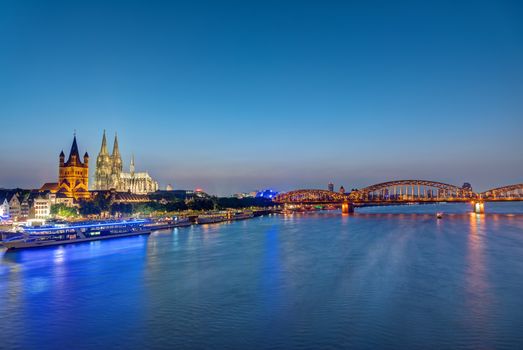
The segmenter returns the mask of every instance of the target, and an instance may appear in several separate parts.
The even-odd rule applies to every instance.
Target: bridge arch
[[[277,195],[274,199],[275,202],[284,204],[285,203],[290,204],[294,203],[299,204],[320,204],[324,203],[328,204],[335,203],[342,203],[348,199],[346,195],[336,192],[329,191],[325,190],[315,189],[301,189],[297,190],[288,192]]]
[[[480,198],[484,199],[501,200],[514,200],[516,199],[523,200],[523,184],[513,184],[515,185],[510,185],[496,188],[488,190],[479,194]]]
[[[440,182],[425,180],[395,180],[372,185],[361,189],[352,191],[350,195],[353,201],[404,201],[408,200],[419,201],[450,200],[461,201],[477,197],[472,190]]]

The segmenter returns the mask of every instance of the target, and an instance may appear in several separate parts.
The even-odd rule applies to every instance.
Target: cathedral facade
[[[69,160],[65,161],[65,155],[63,151],[59,154],[59,168],[58,191],[68,197],[72,197],[76,200],[90,198],[88,187],[89,170],[88,169],[89,156],[87,152],[84,154],[83,161],[80,158],[75,134],[68,159]]]
[[[97,158],[96,165],[94,185],[94,190],[109,190],[114,189],[119,192],[129,192],[137,194],[147,194],[158,190],[158,183],[152,179],[150,175],[146,172],[135,172],[134,156],[132,157],[130,165],[130,173],[123,172],[123,164],[119,150],[117,135],[115,138],[112,153],[108,153],[105,131],[104,131],[101,148]]]

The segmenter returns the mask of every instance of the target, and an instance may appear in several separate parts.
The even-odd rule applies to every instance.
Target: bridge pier
[[[473,208],[472,208],[474,213],[479,214],[484,214],[485,212],[484,206],[484,202],[482,201],[473,201],[472,204]]]
[[[349,214],[354,213],[354,206],[352,202],[343,202],[342,205],[342,214]]]

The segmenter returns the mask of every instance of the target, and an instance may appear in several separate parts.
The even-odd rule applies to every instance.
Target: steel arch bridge
[[[519,184],[495,188],[481,193],[474,192],[469,188],[464,188],[453,185],[435,181],[421,180],[398,180],[385,182],[354,190],[347,194],[317,189],[302,189],[280,194],[273,199],[277,203],[287,205],[311,205],[315,204],[336,205],[342,205],[343,211],[351,212],[355,206],[362,206],[421,203],[456,202],[471,202],[475,207],[475,212],[483,212],[483,202],[494,201],[523,201],[523,184]]]
[[[464,189],[456,186],[440,182],[424,180],[397,180],[377,184],[350,192],[350,196],[353,202],[361,202],[365,203],[372,202],[390,201],[395,202],[419,202],[466,201],[476,198],[475,193],[468,189]]]

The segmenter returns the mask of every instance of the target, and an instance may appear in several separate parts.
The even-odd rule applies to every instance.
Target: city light
[[[25,231],[29,233],[49,231],[58,230],[63,230],[64,228],[71,229],[83,228],[102,227],[112,226],[119,225],[137,225],[149,222],[149,220],[144,219],[138,220],[127,221],[125,220],[121,221],[109,222],[98,223],[86,224],[72,224],[65,227],[61,226],[46,227],[30,228],[24,228],[24,232]]]

